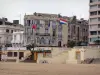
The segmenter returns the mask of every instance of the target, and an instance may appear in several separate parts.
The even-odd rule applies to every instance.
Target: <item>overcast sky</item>
[[[21,22],[23,25],[23,17],[25,13],[27,14],[31,14],[35,12],[50,13],[54,14],[58,14],[61,13],[61,15],[67,16],[71,16],[76,15],[78,19],[81,18],[83,18],[88,19],[89,15],[88,13],[89,9],[88,3],[89,5],[89,0],[0,0],[0,17],[6,17],[10,20],[8,21],[12,21],[14,19],[20,19],[20,13],[21,15]]]

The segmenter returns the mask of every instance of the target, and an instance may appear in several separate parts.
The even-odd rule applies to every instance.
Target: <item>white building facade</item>
[[[19,31],[17,32],[13,32],[12,39],[12,41],[11,42],[13,47],[22,47],[24,44],[24,31]]]
[[[89,4],[89,8],[90,6],[89,11],[89,15],[90,13],[89,18],[89,44],[91,45],[95,44],[95,43],[96,40],[100,40],[100,0],[88,0],[90,1]]]
[[[67,44],[68,30],[68,25],[60,25],[58,19],[59,19],[58,14],[53,14],[39,13],[35,13],[31,15],[25,15],[24,18],[25,32],[25,42],[26,46],[28,44],[34,43],[35,42],[37,46],[58,46],[60,47],[64,45],[65,44]],[[32,24],[33,25],[36,24],[36,27],[37,25],[35,32],[32,28]]]
[[[14,24],[16,23],[12,23],[7,20],[8,19],[3,18],[1,19],[0,20],[0,46],[4,45],[5,46],[10,44],[11,45],[12,36],[13,32],[21,31],[24,30],[24,26],[18,23]]]

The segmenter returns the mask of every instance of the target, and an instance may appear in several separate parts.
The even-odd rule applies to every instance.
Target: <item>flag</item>
[[[60,18],[60,24],[67,24],[67,20]]]
[[[36,24],[33,24],[32,27],[32,29],[35,29],[35,31],[37,27]]]

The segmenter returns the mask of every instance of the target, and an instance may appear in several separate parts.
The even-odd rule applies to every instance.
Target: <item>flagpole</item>
[[[20,25],[21,23],[21,13],[20,15]]]

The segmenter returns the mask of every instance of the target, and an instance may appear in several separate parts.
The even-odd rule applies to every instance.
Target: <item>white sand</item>
[[[0,61],[0,75],[100,75],[100,65],[82,65],[80,64],[81,65],[71,64],[40,64],[26,63],[4,63],[6,62],[2,63]]]

